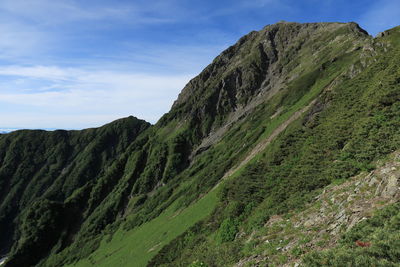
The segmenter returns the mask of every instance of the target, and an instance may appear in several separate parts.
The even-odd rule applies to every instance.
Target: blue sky
[[[138,1],[118,0],[0,0],[0,128],[56,128],[77,129],[99,126],[118,118],[133,115],[154,123],[168,110],[185,84],[211,62],[213,58],[243,35],[252,30],[259,30],[264,26],[281,20],[303,22],[338,21],[343,22],[356,21],[372,35],[400,24],[400,0],[288,0],[186,1],[172,0]]]

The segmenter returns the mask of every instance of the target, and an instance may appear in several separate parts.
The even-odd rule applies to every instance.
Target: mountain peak
[[[363,235],[367,228],[364,219],[377,209],[400,199],[399,176],[398,152],[388,157],[392,151],[400,151],[398,127],[400,114],[399,71],[400,38],[398,28],[386,32],[383,38],[374,40],[356,23],[299,23],[282,21],[249,33],[223,52],[184,88],[171,110],[155,126],[130,116],[97,128],[78,131],[21,131],[0,137],[0,255],[8,254],[4,266],[85,266],[89,265],[110,266],[133,263],[138,266],[179,266],[270,265],[294,265],[305,259],[305,266],[341,266],[358,255],[357,262],[372,263],[395,261],[390,255],[377,259],[355,247],[354,242],[370,246],[384,244],[392,251],[396,250],[399,230],[390,224],[388,216],[380,216],[385,221],[376,233],[397,231],[393,238],[380,234]],[[338,236],[355,226],[356,231],[340,243],[344,246],[327,254],[316,254],[312,251],[331,248],[340,241]],[[398,205],[386,214],[400,216]],[[367,206],[372,208],[366,212],[362,208]]]
[[[221,128],[231,125],[240,118],[244,119],[246,114],[266,98],[270,98],[279,91],[288,87],[289,82],[306,70],[318,69],[321,65],[362,44],[370,36],[355,23],[341,23],[337,22],[325,23],[301,23],[281,21],[275,24],[268,25],[259,31],[253,31],[242,37],[233,45],[224,51],[196,77],[186,85],[173,105],[170,116],[188,121],[207,121],[207,125],[202,125],[200,136],[205,137]]]
[[[316,22],[306,23],[290,22],[282,20],[274,24],[266,25],[261,31],[277,29],[277,28],[282,29],[288,28],[301,30],[300,29],[311,31],[316,31],[320,30],[325,31],[334,31],[341,28],[346,28],[354,32],[369,36],[368,32],[360,27],[360,25],[355,22]]]

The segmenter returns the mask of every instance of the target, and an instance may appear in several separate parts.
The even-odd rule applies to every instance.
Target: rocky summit
[[[280,22],[243,36],[238,42],[224,51],[196,77],[185,86],[170,110],[154,125],[133,117],[124,118],[98,128],[75,131],[54,131],[22,130],[0,135],[0,265],[8,267],[19,266],[259,266],[399,266],[400,258],[400,60],[400,27],[390,29],[373,38],[355,23],[303,23]]]

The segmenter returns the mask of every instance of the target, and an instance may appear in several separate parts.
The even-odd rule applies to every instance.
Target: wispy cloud
[[[59,80],[66,80],[69,76],[73,75],[74,69],[63,69],[58,67],[52,66],[31,66],[27,67],[15,65],[9,66],[0,66],[0,75],[7,76],[17,76],[25,78],[36,78],[40,79]]]
[[[139,0],[126,2],[61,0],[1,0],[0,8],[0,127],[45,128],[82,128],[100,125],[124,116],[132,115],[155,123],[163,113],[167,112],[180,91],[188,81],[208,63],[224,46],[212,44],[196,44],[196,40],[164,37],[165,42],[156,33],[151,33],[146,27],[172,24],[187,17],[189,12],[177,2],[156,0],[151,3]],[[141,31],[141,27],[147,30]]]
[[[27,24],[22,24],[10,22],[0,22],[0,58],[4,60],[12,60],[14,61],[23,58],[30,58],[34,54],[38,55],[42,53],[45,48],[48,44],[48,38],[46,34],[35,27],[31,26]]]
[[[343,0],[331,1],[304,0],[300,2],[292,0],[266,0],[208,1],[154,0],[117,1],[105,0],[0,0],[0,127],[59,128],[79,128],[99,125],[120,117],[132,115],[154,122],[167,111],[184,85],[225,48],[232,44],[243,34],[282,19],[295,21],[352,20],[358,21],[373,34],[399,24],[398,0],[378,0],[370,7],[359,0],[353,6],[366,7],[359,10],[347,12],[348,1]],[[340,19],[335,13],[343,13]],[[351,13],[351,20],[346,16]]]
[[[18,130],[19,129],[13,128],[0,128],[0,134],[3,133],[10,133],[10,132]]]
[[[115,19],[120,20],[130,18],[131,23],[153,23],[170,21],[170,18],[163,17],[163,12],[159,12],[150,5],[141,4],[137,1],[133,3],[125,4],[120,2],[116,2],[111,5],[102,1],[87,1],[59,0],[55,1],[49,0],[2,0],[0,3],[0,10],[7,13],[30,21],[42,25],[54,25],[68,23],[73,21]],[[156,6],[158,1],[155,1]]]
[[[29,118],[36,116],[49,123],[55,114],[69,119],[47,127],[64,127],[69,128],[78,127],[76,123],[82,124],[82,117],[96,117],[96,121],[106,122],[111,119],[132,115],[154,122],[168,109],[181,89],[189,80],[192,76],[167,75],[169,76],[147,74],[120,72],[109,70],[90,70],[70,68],[65,69],[53,66],[35,66],[27,67],[12,66],[0,68],[0,75],[8,79],[7,84],[0,84],[0,105],[19,107],[23,110],[29,111]],[[32,123],[19,115],[16,119],[15,114],[9,118],[5,116],[1,117],[2,126],[15,127]],[[35,85],[35,90],[30,90],[31,85]],[[7,113],[6,109],[1,113]]]
[[[106,30],[111,32],[119,25],[129,25],[129,27],[144,27],[150,25],[155,25],[173,23],[176,19],[175,14],[168,13],[166,9],[156,9],[162,1],[155,1],[153,6],[140,1],[130,3],[99,1],[53,0],[1,0],[0,5],[0,59],[23,61],[49,57],[49,53],[62,51],[67,45],[78,46],[77,42],[83,39],[93,39],[104,34],[100,31]]]

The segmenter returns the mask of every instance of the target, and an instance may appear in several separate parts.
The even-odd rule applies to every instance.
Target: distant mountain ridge
[[[20,129],[12,128],[0,128],[0,133],[3,134],[9,133],[15,131]]]
[[[400,151],[400,54],[400,28],[391,29],[374,38],[355,23],[302,23],[280,22],[248,34],[226,50],[185,86],[170,110],[154,125],[133,117],[118,120],[99,128],[76,131],[17,131],[0,137],[0,255],[8,254],[6,266],[249,266],[304,264],[308,266],[319,266],[325,262],[337,267],[347,261],[356,266],[380,265],[396,266],[396,255],[382,253],[382,246],[397,250],[396,239],[374,233],[389,229],[396,236],[396,219],[400,214],[397,203],[400,198],[396,151]],[[362,216],[346,215],[351,209],[355,212],[370,201],[361,193],[377,198],[372,209]],[[344,183],[355,188],[341,191],[339,186],[329,194],[322,190]],[[360,251],[355,241],[371,244],[369,248]],[[307,234],[318,237],[318,244],[307,239]],[[309,219],[308,212],[316,215],[314,220]],[[339,235],[345,233],[345,239],[339,242]],[[331,210],[339,211],[337,218]],[[316,253],[317,248],[327,252]]]
[[[28,130],[24,128],[0,128],[0,133],[5,134],[20,130]],[[40,129],[36,129],[39,130],[50,131],[54,131],[58,129],[56,128],[42,128]],[[33,129],[28,129],[31,130]]]

